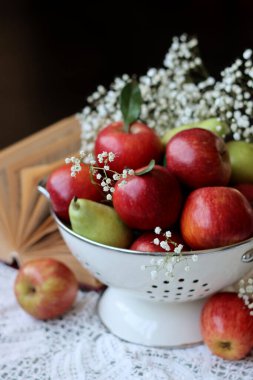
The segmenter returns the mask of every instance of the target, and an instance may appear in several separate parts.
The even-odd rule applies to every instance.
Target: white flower
[[[108,158],[109,162],[110,162],[114,161],[115,157],[115,154],[113,152],[109,152]]]
[[[154,244],[158,246],[160,244],[160,240],[157,238],[156,237],[153,241]]]
[[[183,246],[184,245],[180,244],[178,246],[174,248],[174,252],[177,254],[180,254],[183,248]]]
[[[98,180],[102,178],[102,176],[99,172],[96,176],[96,177]]]
[[[168,243],[166,242],[168,241],[162,241],[161,240],[160,245],[164,250],[169,251],[170,251],[170,247]]]
[[[248,50],[245,50],[243,54],[243,58],[246,60],[250,59],[252,55],[252,50],[250,49],[246,49]]]
[[[120,175],[116,173],[114,174],[113,175],[113,179],[116,181],[120,179]]]
[[[104,165],[104,169],[107,171],[111,169],[110,168],[108,165]]]
[[[156,227],[154,230],[154,231],[156,234],[160,234],[162,230],[160,227]]]
[[[197,262],[198,260],[198,255],[192,255],[192,260],[193,262]]]
[[[253,293],[253,285],[248,285],[246,288],[246,292],[249,293]]]
[[[169,238],[173,235],[172,234],[171,231],[166,231],[165,234],[166,237]]]
[[[99,163],[103,163],[103,158],[101,154],[98,154],[97,159],[98,157],[98,161]]]
[[[111,199],[112,201],[112,195],[111,194],[107,194],[106,197],[106,199],[110,201]]]

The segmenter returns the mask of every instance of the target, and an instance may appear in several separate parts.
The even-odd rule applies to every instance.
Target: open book
[[[47,177],[50,172],[59,166],[63,165],[65,157],[74,154],[80,147],[80,126],[75,117],[69,117],[5,149],[0,152],[0,260],[11,264],[15,260],[20,265],[32,259],[43,257],[53,257],[65,263],[73,270],[81,284],[86,288],[97,289],[101,288],[101,283],[82,267],[69,251],[58,231],[55,223],[49,213],[49,207],[47,201],[37,190],[37,185],[40,180]]]

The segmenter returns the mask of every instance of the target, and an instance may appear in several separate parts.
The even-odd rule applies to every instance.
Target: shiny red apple
[[[158,238],[161,241],[165,240],[165,238],[163,235],[159,235],[153,232],[145,232],[136,239],[130,247],[130,250],[133,250],[145,252],[164,252],[165,250],[159,245],[154,244],[154,239]],[[173,252],[175,247],[175,246],[172,242],[173,242],[177,244],[175,245],[181,244],[183,245],[183,251],[188,251],[188,248],[182,238],[178,233],[172,232],[171,242],[168,242],[168,243],[170,247],[170,251]]]
[[[128,132],[124,130],[124,123],[120,121],[121,122],[115,122],[102,129],[98,134],[95,143],[95,152],[96,156],[104,151],[109,152],[113,152],[116,156],[114,161],[109,164],[111,169],[121,173],[124,168],[137,169],[147,165],[153,158],[157,164],[162,157],[163,151],[163,146],[160,139],[153,130],[143,123],[137,121],[131,124]]]
[[[253,210],[244,195],[234,188],[224,187],[205,187],[194,190],[188,197],[184,205],[181,218],[181,231],[184,241],[193,249],[205,249],[216,248],[236,243],[251,237],[253,234]]]
[[[214,295],[210,298],[204,306],[201,317],[201,330],[204,342],[214,354],[224,359],[231,360],[239,360],[245,357],[253,347],[253,316],[251,316],[249,308],[244,304],[243,300],[238,297],[236,293],[221,292]]]
[[[224,140],[210,131],[199,128],[192,128],[178,133],[169,141],[166,147],[166,163],[169,170],[178,178],[180,182],[191,188],[196,188],[208,186],[226,186],[229,181],[231,173],[231,166],[228,152]]]
[[[76,278],[70,269],[62,263],[54,259],[48,258],[43,258],[30,261],[21,267],[16,278],[14,287],[16,298],[21,307],[29,314],[38,319],[51,319],[61,315],[70,309],[74,302],[77,294],[78,286]]]
[[[251,183],[241,183],[234,186],[234,187],[242,193],[248,200],[252,207],[253,207],[253,184]]]
[[[180,186],[177,180],[166,168],[156,165],[151,171],[143,175],[128,176],[126,180],[122,179],[117,182],[113,196],[113,206],[120,217],[129,227],[142,230],[151,230],[158,226],[162,228],[166,228],[172,226],[177,221],[181,207],[182,201],[182,195]]]
[[[91,182],[90,170],[88,165],[81,163],[82,170],[77,173],[75,177],[71,177],[71,166],[74,164],[66,164],[52,172],[47,181],[46,187],[50,195],[51,204],[53,209],[57,215],[59,217],[65,221],[69,222],[69,216],[68,211],[69,205],[73,197],[89,199],[90,200],[99,202],[104,198],[100,186]]]

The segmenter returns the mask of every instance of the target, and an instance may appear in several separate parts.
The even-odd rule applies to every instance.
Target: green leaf
[[[138,119],[141,111],[142,98],[141,94],[140,89],[137,82],[134,80],[130,82],[126,84],[126,85],[123,89],[120,95],[120,108],[122,113],[125,126],[125,131],[129,133],[129,127],[132,123]]]
[[[153,169],[155,165],[155,160],[152,159],[149,163],[148,166],[143,169],[143,170],[135,172],[135,175],[140,176],[150,172]]]

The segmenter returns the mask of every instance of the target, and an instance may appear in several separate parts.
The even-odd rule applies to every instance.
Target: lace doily
[[[13,291],[13,284],[16,274],[15,270],[0,264],[0,380],[130,380],[219,380],[253,380],[253,354],[242,361],[234,362],[224,361],[210,354],[209,350],[202,345],[193,348],[172,350],[148,348],[124,342],[109,333],[101,323],[96,313],[96,306],[99,295],[94,292],[79,292],[77,300],[72,310],[63,317],[52,321],[37,321],[25,313],[17,304]]]

